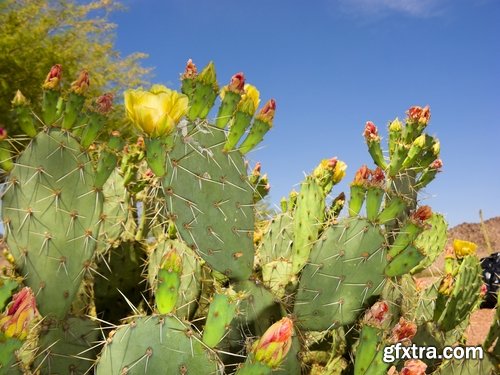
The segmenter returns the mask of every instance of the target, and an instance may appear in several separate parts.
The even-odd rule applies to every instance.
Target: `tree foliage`
[[[115,26],[108,18],[110,13],[122,8],[120,4],[113,0],[99,0],[91,2],[56,0],[0,0],[0,123],[7,127],[11,133],[17,133],[17,125],[12,121],[11,110],[11,101],[18,89],[31,101],[35,111],[42,95],[41,85],[52,65],[58,63],[63,65],[63,83],[68,86],[77,77],[80,70],[84,68],[91,73],[91,83],[89,96],[98,95],[105,91],[116,91],[143,84],[150,70],[141,66],[140,61],[147,56],[141,52],[124,57],[114,48]],[[116,111],[120,112],[121,107],[117,106]],[[115,118],[123,117],[115,114]]]

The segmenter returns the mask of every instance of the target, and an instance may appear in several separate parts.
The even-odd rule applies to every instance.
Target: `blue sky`
[[[314,1],[272,0],[237,1],[233,0],[170,0],[123,0],[129,10],[113,14],[111,20],[117,24],[117,48],[124,55],[138,51],[150,54],[143,64],[155,67],[153,81],[179,89],[178,77],[189,57],[201,68],[211,60],[215,61],[219,83],[225,85],[233,73],[244,71],[248,81],[260,89],[262,102],[272,97],[277,101],[277,112],[273,128],[259,149],[249,155],[252,162],[260,161],[271,182],[271,201],[276,203],[303,179],[304,172],[310,172],[321,159],[336,156],[348,164],[346,179],[332,192],[348,191],[348,185],[358,167],[371,161],[361,134],[367,119],[374,122],[385,137],[387,122],[398,116],[403,119],[408,106],[429,104],[433,114],[427,131],[440,139],[444,170],[422,196],[422,202],[445,214],[451,225],[479,220],[478,212],[481,208],[486,218],[500,215],[500,127],[498,116],[500,105],[500,2],[496,0],[323,0]]]

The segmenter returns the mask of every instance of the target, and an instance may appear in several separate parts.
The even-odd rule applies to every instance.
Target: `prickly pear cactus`
[[[24,282],[35,291],[40,312],[45,315],[50,314],[62,319],[67,313],[84,274],[88,271],[96,245],[99,231],[103,200],[101,191],[94,186],[94,171],[89,157],[74,137],[66,131],[54,128],[44,130],[35,137],[18,158],[8,180],[8,187],[3,196],[2,212],[8,245],[16,261],[16,265],[23,276],[28,275]]]

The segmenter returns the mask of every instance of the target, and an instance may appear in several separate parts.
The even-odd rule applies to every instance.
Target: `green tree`
[[[151,70],[140,65],[141,60],[147,56],[141,52],[124,57],[114,48],[115,32],[115,25],[109,21],[108,17],[110,13],[123,7],[115,0],[101,0],[90,2],[58,0],[0,0],[0,121],[13,135],[18,132],[17,126],[12,119],[11,101],[18,89],[30,100],[35,111],[39,111],[39,105],[42,92],[41,85],[52,65],[58,63],[63,65],[63,83],[67,87],[76,79],[80,70],[84,68],[90,72],[91,80],[89,97],[100,95],[105,91],[117,92],[121,90],[143,84]],[[116,107],[111,126],[118,127],[123,118],[121,105]]]

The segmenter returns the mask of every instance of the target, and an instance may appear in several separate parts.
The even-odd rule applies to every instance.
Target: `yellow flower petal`
[[[458,258],[462,258],[468,255],[474,254],[475,253],[477,248],[477,244],[474,243],[469,241],[455,239],[453,242],[453,246],[455,253],[456,254]]]
[[[125,93],[125,106],[127,115],[134,124],[146,133],[154,137],[171,134],[179,120],[186,114],[189,102],[187,96],[181,94],[162,85],[154,85],[150,91],[136,90],[127,90]]]

